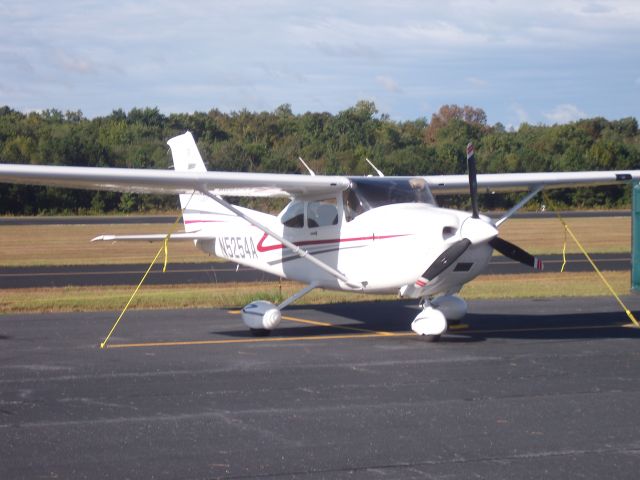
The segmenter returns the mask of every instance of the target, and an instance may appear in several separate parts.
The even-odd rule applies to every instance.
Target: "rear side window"
[[[282,224],[288,227],[297,228],[302,228],[304,225],[304,202],[292,202],[285,210],[282,214],[281,219]]]

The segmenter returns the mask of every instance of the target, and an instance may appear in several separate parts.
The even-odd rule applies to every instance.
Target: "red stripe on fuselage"
[[[295,246],[303,246],[316,245],[331,244],[360,241],[375,240],[380,240],[407,236],[410,234],[400,234],[396,235],[376,236],[346,238],[338,238],[322,240],[313,240],[294,242]],[[284,244],[278,244],[265,246],[264,243],[268,236],[269,235],[265,233],[258,243],[257,248],[258,252],[264,253],[265,252],[284,248]]]
[[[200,223],[222,223],[225,221],[221,220],[185,220],[184,222],[185,224]]]

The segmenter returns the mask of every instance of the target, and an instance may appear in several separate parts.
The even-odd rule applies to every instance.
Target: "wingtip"
[[[113,235],[101,235],[93,238],[90,242],[103,241],[107,241],[114,240],[115,236]]]

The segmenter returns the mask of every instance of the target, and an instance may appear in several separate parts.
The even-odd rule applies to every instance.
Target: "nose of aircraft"
[[[460,230],[460,236],[469,240],[473,244],[488,242],[498,235],[498,231],[494,225],[489,222],[484,220],[481,218],[474,218],[470,216],[464,220]]]

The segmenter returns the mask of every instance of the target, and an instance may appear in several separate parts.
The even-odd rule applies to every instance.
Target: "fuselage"
[[[349,190],[333,197],[295,199],[277,216],[242,208],[242,212],[259,221],[263,226],[293,243],[300,251],[296,252],[268,234],[238,217],[219,212],[207,212],[202,208],[195,214],[185,216],[186,226],[204,231],[216,237],[215,242],[196,243],[202,250],[220,257],[285,278],[330,289],[370,292],[396,292],[405,285],[412,285],[424,271],[451,243],[459,239],[461,225],[471,214],[461,211],[439,208],[421,184],[418,196],[412,198],[396,184],[390,186],[392,191],[384,192],[385,182],[366,179],[367,184],[358,183],[359,191]],[[471,246],[452,266],[419,291],[420,295],[456,292],[466,283],[481,273],[491,257],[492,248],[486,244]],[[338,271],[349,279],[349,285],[307,261],[303,255],[311,255]],[[370,189],[366,190],[371,185],[375,186],[373,196]],[[409,186],[410,194],[416,186]]]

